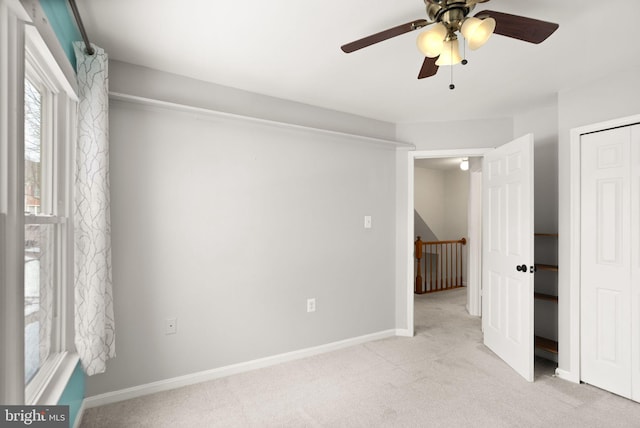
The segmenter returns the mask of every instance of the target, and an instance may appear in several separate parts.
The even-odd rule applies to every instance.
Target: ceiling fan
[[[493,33],[528,42],[538,44],[547,39],[560,26],[557,24],[521,16],[488,10],[483,10],[471,18],[470,14],[477,4],[484,3],[490,0],[424,0],[429,20],[419,19],[391,28],[344,45],[340,48],[347,54],[385,40],[429,26],[433,26],[418,36],[417,43],[419,50],[426,56],[418,76],[418,80],[436,75],[440,65],[466,64],[466,60],[461,57],[459,51],[459,41],[460,34],[468,42],[470,49],[474,50],[482,46]]]

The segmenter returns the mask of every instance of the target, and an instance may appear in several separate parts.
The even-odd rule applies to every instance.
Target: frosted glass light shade
[[[469,170],[469,162],[466,158],[462,160],[459,166],[462,171],[466,171]]]
[[[473,17],[465,19],[465,20],[461,28],[461,32],[469,44],[470,49],[475,50],[484,45],[495,31],[496,22],[494,18],[487,18],[483,20]]]
[[[454,65],[460,63],[462,59],[459,52],[459,43],[457,38],[443,42],[444,44],[440,55],[436,63],[437,66]]]
[[[445,25],[441,23],[437,23],[430,29],[421,33],[417,39],[417,45],[420,51],[427,57],[433,58],[439,56],[443,46],[445,38],[446,38],[448,31]]]

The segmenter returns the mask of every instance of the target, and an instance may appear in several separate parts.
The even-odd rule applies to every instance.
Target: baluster
[[[443,286],[443,255],[442,244],[438,244],[438,258],[439,262],[438,275],[438,281],[437,290],[441,290]]]
[[[428,260],[426,266],[427,266],[428,278],[429,283],[427,291],[429,292],[433,291],[433,258],[431,244],[427,244],[427,254]]]
[[[459,256],[458,265],[458,275],[457,273],[458,279],[458,283],[461,287],[463,285],[462,272],[462,246],[460,242],[457,246]]]
[[[448,242],[447,247],[448,256],[447,258],[448,274],[447,272],[448,279],[447,277],[448,288],[453,288],[451,268],[452,266],[452,244]]]
[[[423,281],[421,271],[420,261],[423,255],[423,243],[421,240],[420,235],[415,242],[415,257],[417,260],[417,271],[415,281],[414,292],[418,294],[424,294]]]

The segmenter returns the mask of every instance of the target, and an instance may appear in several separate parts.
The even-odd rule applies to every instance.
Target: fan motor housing
[[[469,6],[466,1],[456,0],[424,0],[428,17],[433,21],[441,22],[447,26],[451,30],[455,31],[459,30],[465,17],[469,14],[474,7],[474,5]]]

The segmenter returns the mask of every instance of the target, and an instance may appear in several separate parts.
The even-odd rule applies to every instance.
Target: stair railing
[[[462,246],[466,244],[466,239],[462,238],[459,240],[423,242],[419,235],[415,243],[415,258],[416,272],[414,292],[417,294],[422,294],[458,288],[463,287],[463,250]]]

